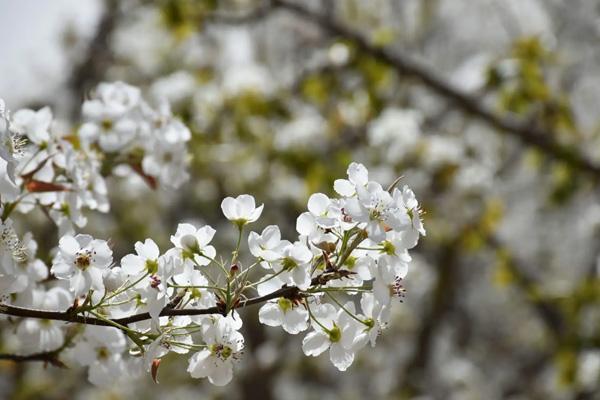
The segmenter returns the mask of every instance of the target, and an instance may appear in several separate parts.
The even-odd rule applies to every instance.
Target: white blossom
[[[274,261],[282,257],[284,248],[290,243],[287,241],[281,240],[281,235],[279,227],[275,225],[271,225],[264,228],[264,229],[260,235],[255,232],[250,232],[248,239],[248,243],[251,254],[266,261]]]
[[[17,328],[17,335],[21,345],[21,349],[26,353],[33,353],[51,351],[56,349],[63,345],[64,339],[63,323],[51,320],[35,319],[26,319],[22,320]],[[52,311],[65,311],[72,302],[72,296],[68,291],[61,287],[55,287],[45,291],[44,289],[38,288],[32,290],[29,305],[33,309]]]
[[[130,254],[123,257],[121,261],[121,267],[125,273],[131,276],[135,276],[146,272],[150,274],[158,272],[158,259],[161,252],[155,242],[151,239],[146,239],[143,243],[138,241],[135,244],[136,255]]]
[[[280,326],[287,332],[291,334],[296,334],[307,329],[308,327],[308,312],[300,305],[294,304],[294,302],[287,298],[281,297],[276,300],[265,303],[259,310],[259,321],[264,324],[270,326]]]
[[[282,281],[291,285],[299,287],[301,289],[307,289],[310,285],[311,281],[310,262],[313,258],[313,254],[307,246],[299,242],[288,244],[283,251],[282,258],[270,264],[276,273],[281,273],[280,277]]]
[[[13,114],[12,123],[16,130],[26,135],[34,143],[38,145],[46,143],[50,140],[50,129],[52,121],[52,113],[49,107],[45,107],[37,111],[35,111],[28,109],[23,109],[18,111]]]
[[[224,318],[219,318],[204,334],[204,339],[208,348],[196,353],[190,358],[187,370],[193,378],[200,378],[207,377],[212,384],[219,386],[223,386],[231,381],[233,374],[233,363],[241,357],[244,346],[244,337]]]
[[[240,227],[248,223],[255,222],[261,215],[264,205],[256,206],[254,196],[243,194],[236,197],[237,198],[229,197],[223,199],[221,206],[223,213],[227,219],[233,222]]]
[[[366,335],[360,333],[358,323],[354,320],[342,309],[336,312],[335,308],[330,304],[323,304],[316,307],[313,313],[315,320],[312,321],[314,330],[309,333],[303,340],[302,346],[304,353],[308,356],[317,356],[330,349],[330,359],[334,366],[341,371],[345,371],[354,361],[355,351],[365,344]],[[346,309],[353,310],[351,303],[347,303]]]
[[[58,279],[68,279],[70,283],[70,289],[77,297],[86,294],[88,290],[95,290],[100,291],[104,290],[104,286],[102,277],[103,271],[111,265],[112,261],[112,251],[108,246],[106,241],[95,239],[89,235],[80,234],[74,237],[72,236],[65,236],[60,239],[59,244],[59,252],[54,260],[51,271]]]
[[[216,249],[209,244],[213,238],[216,231],[211,227],[207,225],[200,228],[195,228],[192,224],[183,223],[178,225],[175,235],[171,235],[171,243],[177,248],[183,251],[184,257],[191,258],[199,265],[208,265],[215,256],[216,254]]]
[[[122,354],[126,348],[126,341],[123,332],[113,327],[97,326],[87,326],[82,336],[71,351],[72,357],[79,364],[88,367],[88,380],[93,384],[99,386],[110,386],[123,379],[126,365],[123,361]]]

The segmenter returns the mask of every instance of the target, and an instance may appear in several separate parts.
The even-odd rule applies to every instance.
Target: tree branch
[[[304,6],[285,0],[272,0],[274,6],[297,15],[315,24],[328,33],[339,36],[352,42],[360,51],[373,57],[387,64],[396,70],[399,74],[417,79],[438,95],[449,101],[451,105],[478,118],[493,127],[520,139],[523,143],[541,150],[549,155],[591,175],[596,178],[600,178],[600,166],[580,155],[576,148],[564,146],[556,142],[556,133],[541,129],[528,122],[519,120],[509,115],[499,115],[489,108],[482,104],[481,100],[451,85],[432,71],[425,65],[404,54],[384,48],[380,48],[368,42],[362,35],[327,16],[309,9]]]
[[[567,325],[565,324],[564,317],[557,305],[551,301],[541,298],[531,298],[530,295],[527,299],[529,303],[545,325],[555,340],[561,340],[567,333]],[[525,295],[529,294],[535,289],[536,283],[534,279],[526,273],[527,269],[523,261],[519,260],[511,254],[509,255],[510,271],[514,276],[516,285]],[[497,251],[505,250],[507,248],[502,245],[499,239],[491,234],[486,237],[488,246]]]
[[[101,80],[113,57],[110,44],[112,36],[117,24],[117,20],[119,13],[119,3],[115,0],[104,0],[105,9],[104,13],[100,19],[94,36],[89,43],[84,56],[78,64],[73,68],[68,84],[74,99],[78,99]],[[81,111],[80,101],[74,101],[70,116],[74,118],[78,117]]]
[[[32,362],[39,361],[50,364],[54,366],[62,368],[66,368],[63,362],[58,359],[59,349],[54,351],[37,353],[28,355],[4,354],[0,354],[0,360],[7,360],[15,362]]]
[[[32,318],[61,321],[90,325],[109,326],[114,326],[109,322],[105,321],[95,317],[89,317],[71,312],[49,311],[31,309],[3,304],[0,304],[0,314],[26,318]],[[267,295],[253,298],[239,302],[232,308],[243,308],[248,306],[265,302],[269,300],[281,297],[293,297],[299,293],[300,289],[296,287],[283,287],[278,290]],[[209,315],[212,314],[222,314],[223,310],[219,307],[212,307],[204,309],[177,309],[165,307],[159,316]],[[125,326],[129,324],[145,320],[151,319],[149,313],[141,313],[126,317],[120,318],[112,320],[112,322]]]

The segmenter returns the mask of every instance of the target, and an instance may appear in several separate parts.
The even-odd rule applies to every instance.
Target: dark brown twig
[[[26,318],[33,318],[62,321],[89,325],[110,326],[115,326],[104,320],[94,317],[89,317],[69,312],[51,311],[38,310],[2,304],[0,306],[0,314]],[[281,297],[296,297],[300,290],[296,287],[282,287],[281,289],[264,296],[257,297],[242,301],[235,305],[235,308],[241,308],[265,302],[269,300]],[[218,307],[212,307],[204,309],[176,309],[167,307],[159,314],[162,316],[205,315],[216,314],[221,314],[222,310]],[[114,323],[124,326],[132,323],[150,319],[149,313],[141,313],[127,317],[110,320]]]
[[[46,363],[58,367],[62,368],[66,368],[63,362],[58,359],[59,350],[56,351],[44,352],[27,355],[5,354],[0,354],[0,360],[7,360],[15,362],[35,362],[37,361]]]

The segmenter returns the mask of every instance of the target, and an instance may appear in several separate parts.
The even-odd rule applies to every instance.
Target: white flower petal
[[[306,310],[299,307],[296,307],[292,310],[287,311],[284,315],[284,322],[282,326],[285,331],[291,334],[296,334],[307,329],[308,327],[308,313]]]
[[[231,197],[226,197],[228,198],[223,199],[221,204],[221,208],[224,215],[228,220],[234,220],[238,218],[237,212],[236,209],[236,203],[235,199]]]
[[[324,333],[320,332],[313,331],[306,335],[306,336],[303,340],[302,347],[304,354],[308,356],[317,356],[321,354],[326,351],[330,344],[328,337]]]
[[[313,215],[309,212],[305,212],[300,214],[296,222],[296,229],[299,234],[309,236],[316,228],[315,219]]]
[[[276,303],[268,302],[262,306],[259,311],[259,322],[260,322],[266,325],[276,327],[282,324],[283,317],[283,313],[280,307]]]
[[[208,378],[211,383],[217,386],[224,386],[228,384],[232,380],[233,374],[233,366],[230,360],[223,362],[216,362],[213,370],[209,376],[208,374]]]
[[[130,254],[123,257],[121,261],[121,266],[124,272],[128,275],[132,276],[140,274],[146,270],[145,261],[139,256]]]
[[[335,343],[331,345],[330,352],[330,359],[333,364],[337,369],[341,371],[345,371],[353,362],[354,358],[354,352],[350,350],[345,349],[339,343]]]
[[[321,193],[316,193],[311,195],[308,201],[308,209],[314,216],[319,216],[327,212],[327,209],[331,201],[325,194]]]
[[[144,243],[138,241],[135,245],[135,249],[138,255],[146,259],[151,260],[155,260],[159,257],[160,251],[158,247],[155,242],[151,239],[146,239]]]
[[[351,182],[358,186],[365,186],[368,182],[368,172],[366,168],[362,164],[353,162],[349,166],[347,171],[349,179]]]
[[[75,255],[81,248],[77,240],[72,236],[68,235],[62,237],[59,241],[59,248],[62,253],[71,257],[74,257]]]
[[[353,184],[349,181],[345,179],[337,179],[334,183],[334,189],[338,194],[342,196],[349,197],[353,196],[355,193],[355,188]]]

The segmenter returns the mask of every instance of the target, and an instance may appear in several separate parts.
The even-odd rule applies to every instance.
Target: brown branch
[[[434,349],[434,341],[437,333],[450,313],[456,310],[461,280],[458,244],[461,235],[457,235],[457,239],[443,245],[436,257],[438,272],[437,281],[432,294],[432,303],[421,318],[421,324],[415,337],[414,350],[404,370],[403,378],[397,382],[398,388],[405,390],[412,395],[416,395],[422,392],[427,385],[425,381],[428,364],[431,360],[431,355]]]
[[[115,0],[104,0],[105,10],[99,22],[94,36],[89,43],[84,56],[81,60],[73,69],[68,84],[74,99],[80,100],[81,96],[87,92],[99,82],[102,80],[106,70],[113,59],[113,54],[111,48],[111,42],[113,33],[116,28],[119,11],[119,3]],[[81,108],[80,107],[81,101],[74,101],[71,114],[74,119],[79,116]]]
[[[478,118],[493,127],[520,139],[523,143],[536,148],[557,159],[567,163],[573,167],[586,172],[596,178],[600,178],[600,166],[580,155],[575,148],[561,145],[554,139],[558,136],[553,132],[544,130],[528,122],[517,119],[510,115],[499,115],[488,107],[482,104],[481,100],[455,87],[440,77],[425,65],[404,54],[384,48],[377,47],[369,42],[359,33],[323,14],[311,10],[301,5],[285,0],[273,0],[273,5],[297,15],[315,24],[328,33],[339,36],[352,42],[360,51],[373,57],[395,69],[399,74],[419,80],[427,87],[438,95],[450,101],[452,105]]]
[[[567,326],[564,320],[564,316],[561,312],[556,303],[542,298],[533,298],[528,295],[527,300],[552,335],[555,340],[561,340],[567,333]],[[518,259],[511,254],[509,257],[509,268],[515,279],[515,284],[526,296],[535,290],[536,284],[535,280],[527,272],[527,268],[522,260]],[[506,250],[506,247],[502,245],[498,238],[489,234],[486,238],[488,246],[496,251]]]
[[[54,351],[37,353],[28,355],[4,354],[0,354],[0,360],[6,360],[16,362],[34,362],[38,361],[46,363],[61,368],[66,368],[64,363],[58,359],[58,355],[60,351],[56,350]]]
[[[32,318],[62,321],[90,325],[115,326],[108,322],[95,317],[89,317],[70,312],[50,311],[38,310],[8,305],[4,304],[0,304],[0,314],[26,318]],[[269,300],[281,297],[295,297],[301,290],[296,287],[283,287],[267,295],[253,298],[239,302],[232,308],[243,308],[248,306],[265,302]],[[160,316],[173,316],[222,314],[223,310],[219,307],[212,307],[204,309],[177,309],[166,307],[161,312]],[[150,319],[149,313],[141,313],[130,316],[111,320],[114,323],[125,326],[132,323]]]

